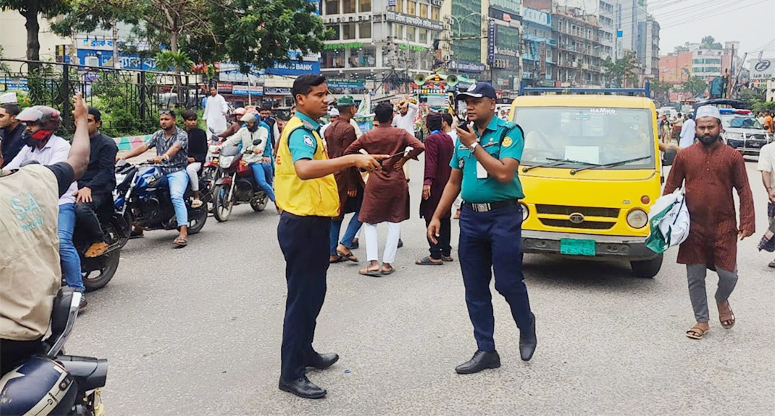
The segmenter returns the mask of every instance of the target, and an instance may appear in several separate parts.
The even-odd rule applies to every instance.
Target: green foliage
[[[111,29],[113,24],[119,22],[138,23],[141,17],[138,7],[134,7],[135,2],[130,0],[69,0],[70,6],[66,13],[62,14],[51,26],[52,31],[61,36],[71,36],[76,32],[91,32],[100,29]]]
[[[748,107],[752,109],[755,112],[759,112],[766,111],[775,112],[775,101],[766,101],[766,92],[763,90],[755,88],[744,88],[739,91],[737,98],[738,99],[746,103]]]
[[[683,91],[691,92],[695,97],[700,95],[706,92],[708,85],[701,77],[694,76],[683,83],[681,87]]]
[[[712,36],[704,36],[701,41],[700,48],[705,49],[712,49],[719,50],[723,49],[723,45],[721,43],[715,42],[715,38]]]
[[[193,62],[185,52],[161,51],[155,56],[157,69],[167,71],[173,71],[177,72],[182,71],[190,71],[193,64]]]
[[[617,87],[622,87],[626,85],[633,86],[637,84],[637,78],[635,71],[639,66],[636,54],[633,52],[627,52],[623,57],[615,61],[613,61],[610,57],[605,60],[602,65],[609,78],[616,83]]]
[[[40,46],[38,37],[39,27],[38,18],[40,14],[47,17],[54,17],[67,12],[70,7],[70,0],[0,0],[0,10],[15,10],[25,17],[27,29],[27,60],[39,60],[39,56]],[[29,40],[33,40],[32,44]]]
[[[123,77],[112,74],[103,74],[92,86],[92,93],[98,98],[91,104],[102,110],[103,125],[102,130],[107,134],[114,137],[137,134],[145,134],[156,127],[155,120],[151,115],[144,123],[140,118],[139,108],[136,104],[137,98],[137,87]],[[150,79],[146,81],[150,84],[154,81]]]

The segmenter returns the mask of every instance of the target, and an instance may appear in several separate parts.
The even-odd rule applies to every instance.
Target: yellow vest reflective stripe
[[[300,179],[296,173],[288,143],[291,134],[297,129],[304,129],[303,120],[294,116],[284,126],[278,146],[276,162],[275,191],[277,205],[284,211],[301,216],[311,216],[334,217],[339,216],[339,203],[338,190],[334,175],[328,175],[321,178],[306,180]],[[316,148],[312,160],[327,160],[328,157],[323,140],[316,130],[312,131],[305,129],[316,139]]]

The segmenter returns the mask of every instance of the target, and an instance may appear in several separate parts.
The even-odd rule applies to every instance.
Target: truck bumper
[[[578,234],[522,230],[522,253],[561,254],[560,245],[561,239],[572,239],[591,240],[595,241],[595,256],[589,258],[618,258],[624,260],[651,260],[659,255],[645,246],[646,237],[605,236],[585,234]]]

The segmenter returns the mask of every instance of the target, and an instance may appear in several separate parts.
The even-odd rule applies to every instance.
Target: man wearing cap
[[[16,97],[15,93],[8,93],[0,96],[0,139],[5,162],[7,165],[18,154],[27,141],[23,136],[25,129],[25,125],[16,118],[22,110],[16,101]]]
[[[272,149],[276,148],[277,140],[279,140],[280,134],[279,127],[276,119],[272,115],[272,102],[264,102],[261,107],[259,113],[262,121],[269,127],[269,136],[271,143],[271,147]]]
[[[327,113],[329,117],[329,122],[320,127],[320,133],[325,139],[325,132],[333,123],[339,119],[340,115],[340,113],[337,107],[333,107]]]
[[[244,154],[242,160],[249,164],[253,172],[254,178],[259,187],[264,191],[272,202],[275,203],[275,194],[269,182],[272,176],[270,159],[264,153],[268,146],[271,154],[271,143],[269,140],[269,127],[264,123],[260,121],[260,114],[249,110],[240,120],[246,124],[237,133],[226,140],[222,146],[238,146],[241,142]],[[258,139],[262,140],[258,145],[254,145],[253,142]]]
[[[535,317],[531,311],[526,287],[523,281],[521,243],[522,210],[518,200],[524,197],[517,173],[524,146],[523,132],[516,124],[502,120],[495,116],[496,96],[494,88],[489,83],[479,82],[457,96],[465,100],[467,121],[474,123],[465,129],[457,128],[458,137],[450,164],[452,171],[439,204],[428,227],[428,239],[437,244],[441,229],[440,223],[461,191],[463,201],[460,222],[459,256],[465,289],[465,297],[478,349],[471,359],[455,369],[460,374],[470,374],[500,366],[500,359],[494,344],[494,317],[489,285],[494,269],[496,290],[508,301],[512,316],[520,330],[519,344],[521,359],[527,361],[531,359],[536,347]]]
[[[715,270],[720,278],[715,297],[719,313],[719,320],[723,328],[728,329],[734,326],[735,318],[728,300],[738,280],[736,256],[737,250],[737,237],[741,240],[755,233],[755,218],[752,192],[749,185],[744,159],[739,152],[725,145],[721,139],[722,126],[719,108],[708,105],[698,108],[696,115],[696,135],[698,142],[679,153],[676,157],[664,189],[666,195],[683,186],[686,196],[686,203],[690,217],[690,228],[688,238],[680,245],[677,262],[686,265],[690,298],[697,323],[686,332],[687,337],[700,340],[709,329],[709,315],[705,285],[706,269]],[[738,230],[732,188],[736,189],[740,202],[740,221]]]

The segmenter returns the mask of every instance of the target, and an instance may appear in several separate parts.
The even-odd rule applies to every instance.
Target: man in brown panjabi
[[[364,182],[357,168],[350,168],[334,174],[337,184],[340,203],[339,217],[333,218],[330,235],[330,262],[335,263],[347,260],[359,262],[350,249],[352,245],[354,237],[361,227],[358,217],[363,197]],[[344,155],[345,150],[357,140],[357,134],[350,121],[356,112],[355,102],[351,96],[345,96],[339,99],[337,108],[338,118],[325,130],[325,136],[329,158],[333,159]],[[339,236],[345,213],[355,213],[351,220],[340,243]]]
[[[690,217],[690,227],[688,239],[680,245],[677,263],[686,264],[690,297],[697,323],[686,332],[687,337],[700,340],[709,330],[709,315],[705,285],[706,269],[715,270],[720,278],[715,296],[722,328],[729,329],[735,325],[735,318],[728,300],[738,280],[736,258],[738,236],[741,240],[755,233],[755,219],[753,197],[749,184],[744,160],[740,153],[724,144],[720,138],[722,128],[719,110],[711,105],[698,108],[696,115],[696,135],[698,142],[680,152],[676,157],[664,190],[665,196],[684,185],[687,206]],[[740,202],[740,225],[738,231],[732,188],[736,189]]]
[[[385,154],[393,156],[382,161],[383,170],[371,173],[365,187],[364,197],[358,219],[363,223],[363,231],[366,244],[368,266],[360,270],[360,274],[376,277],[392,274],[395,270],[393,266],[400,236],[400,223],[409,218],[409,193],[405,175],[402,168],[407,159],[415,158],[425,150],[424,145],[412,135],[402,129],[391,126],[393,110],[389,103],[381,103],[375,109],[375,119],[380,123],[377,127],[365,134],[346,149],[345,154],[359,153],[363,150],[370,154]],[[379,267],[377,223],[388,222],[388,233],[384,251],[382,268]]]

